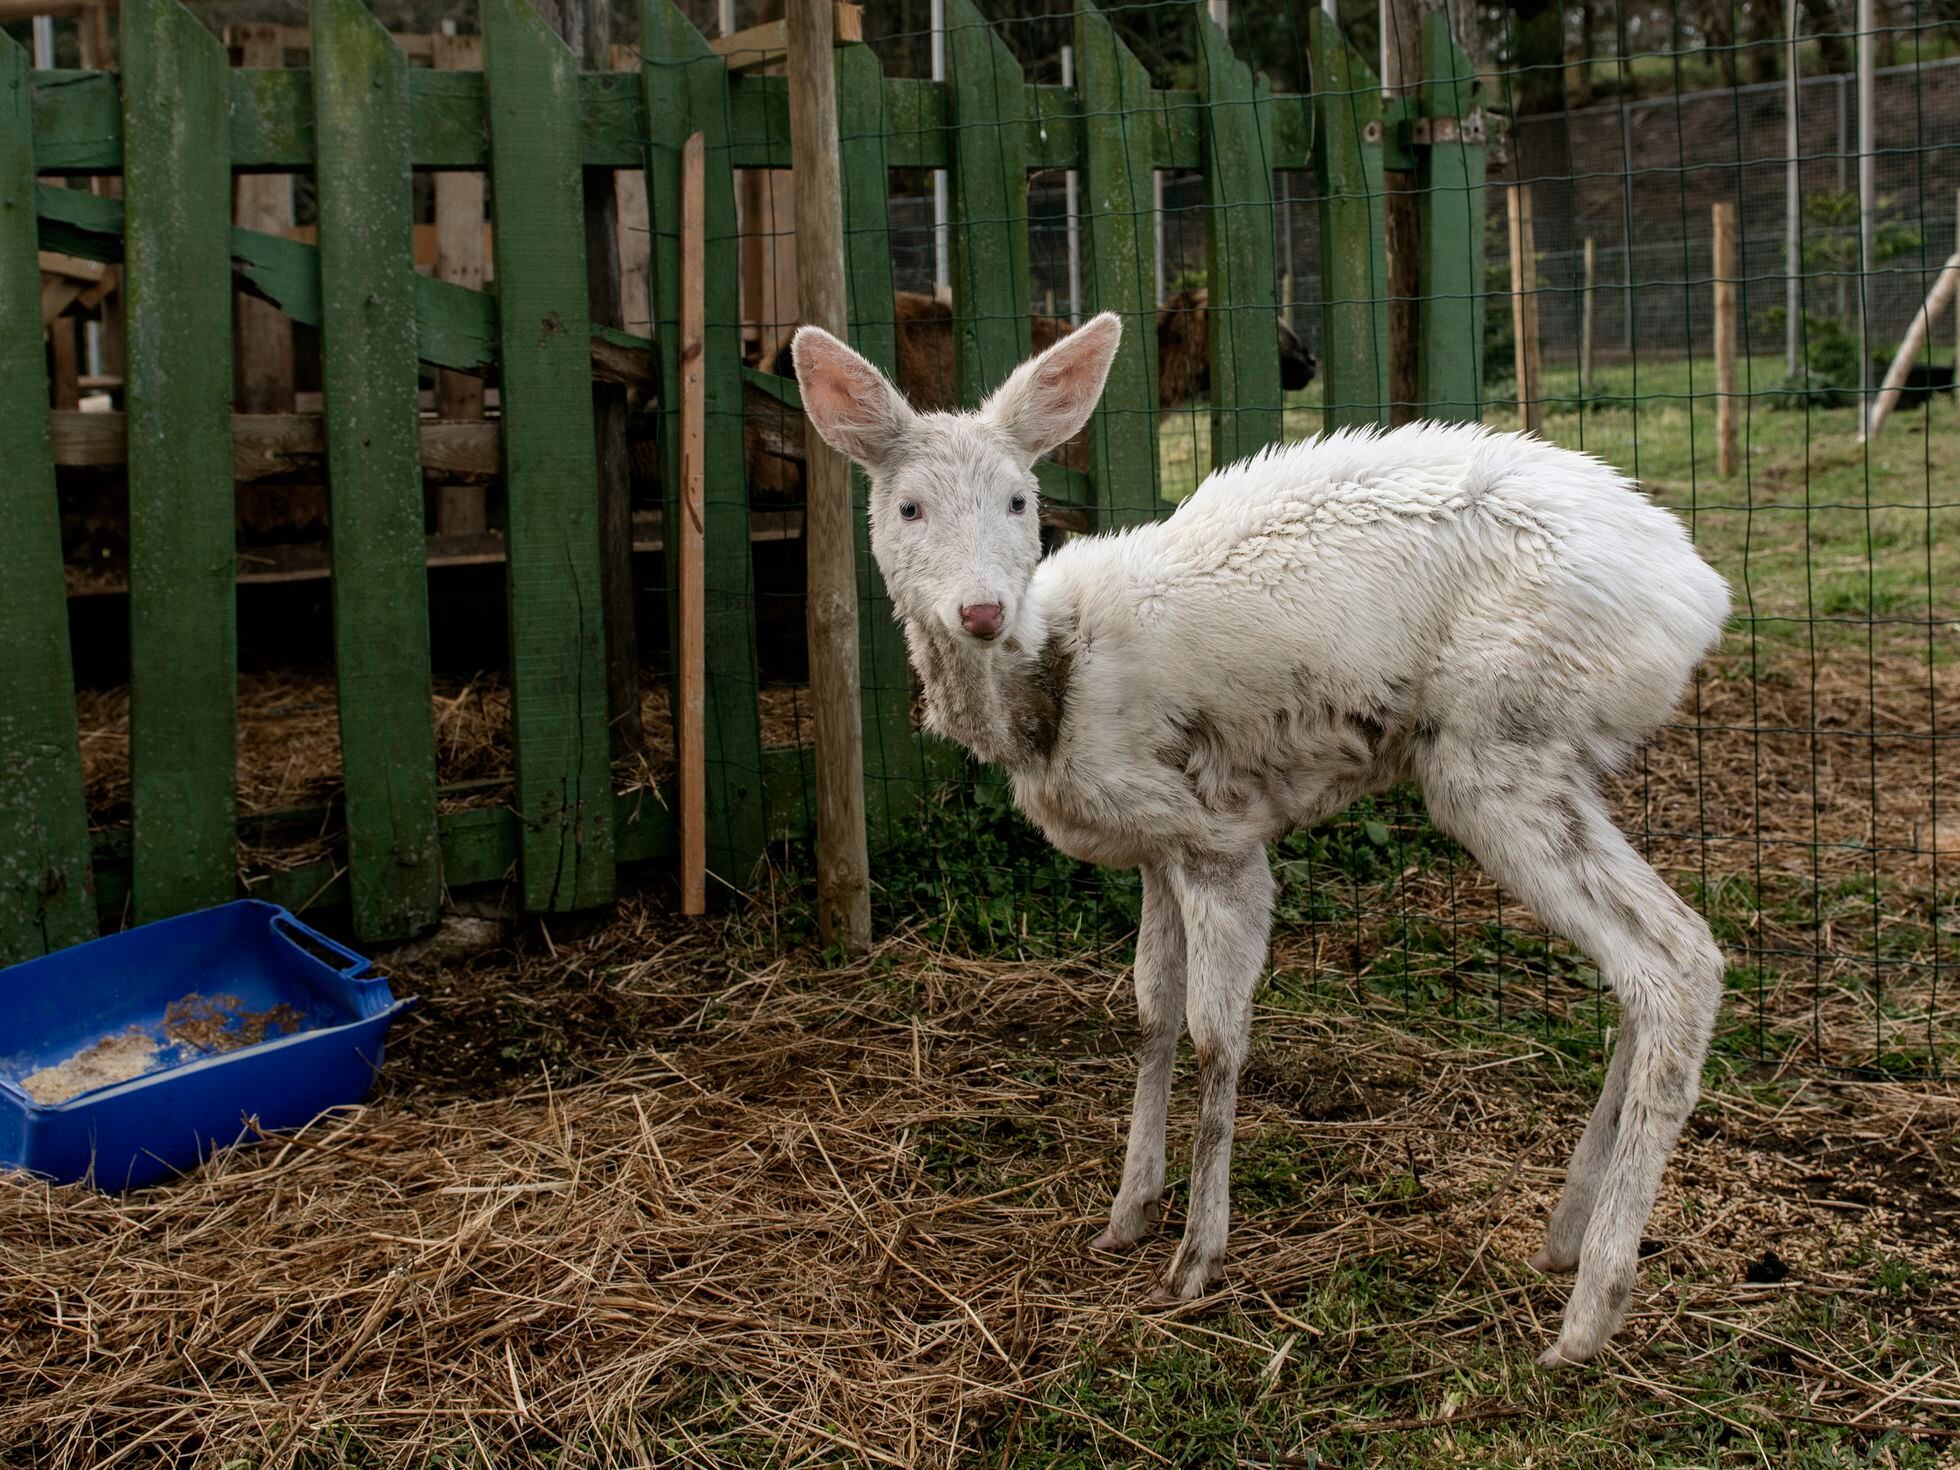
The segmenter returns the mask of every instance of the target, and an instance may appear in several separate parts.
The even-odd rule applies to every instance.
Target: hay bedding
[[[184,1182],[119,1201],[9,1175],[0,1189],[0,1462],[54,1466],[221,1462],[240,1456],[421,1467],[448,1456],[498,1467],[829,1462],[962,1464],[1046,1394],[1050,1412],[1089,1414],[1057,1387],[1082,1352],[1162,1337],[1347,1365],[1332,1389],[1275,1372],[1303,1440],[1350,1420],[1373,1354],[1391,1339],[1417,1379],[1449,1371],[1466,1343],[1534,1348],[1553,1326],[1562,1289],[1523,1268],[1590,1097],[1517,1037],[1469,1045],[1396,1028],[1371,1014],[1287,1011],[1262,1015],[1240,1120],[1241,1206],[1224,1312],[1136,1310],[1173,1246],[1167,1233],[1123,1261],[1083,1253],[1118,1174],[1133,1036],[1116,957],[1058,966],[957,959],[902,939],[842,975],[731,932],[683,929],[630,904],[611,927],[576,945],[517,951],[406,977],[428,1003],[404,1024],[380,1097],[366,1109],[224,1157]],[[1931,1423],[1959,1395],[1954,1090],[1819,1085],[1774,1110],[1731,1095],[1703,1107],[1664,1194],[1630,1324],[1603,1372],[1647,1412],[1693,1416],[1695,1361],[1753,1340],[1792,1293],[1850,1301],[1824,1361],[1808,1348],[1764,1358],[1764,1380],[1823,1419]],[[1376,1322],[1300,1326],[1331,1271],[1360,1261],[1424,1286],[1411,1308]],[[1874,1248],[1913,1264],[1932,1288],[1895,1302],[1847,1262]],[[1522,1373],[1501,1411],[1559,1415],[1568,1394]],[[1275,1148],[1290,1163],[1283,1199],[1246,1183]],[[541,1071],[523,1053],[548,1019],[561,1060]],[[1107,1441],[1135,1464],[1158,1459],[1113,1423]],[[1769,1249],[1788,1278],[1767,1287],[1744,1282]],[[1174,1146],[1189,1148],[1189,1078],[1173,1110]],[[1373,1381],[1374,1411],[1395,1413],[1396,1387]]]

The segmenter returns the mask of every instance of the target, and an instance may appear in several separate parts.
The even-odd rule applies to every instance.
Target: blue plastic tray
[[[309,928],[280,906],[247,900],[139,927],[0,971],[0,1164],[28,1169],[65,1183],[86,1179],[105,1191],[139,1187],[185,1169],[245,1132],[247,1118],[266,1130],[300,1127],[328,1108],[361,1102],[375,1080],[390,1022],[413,1000],[397,1000],[367,960]],[[48,1104],[35,1102],[22,1081],[134,1026],[158,1045],[161,1068]],[[222,1028],[230,1051],[183,1045],[186,996],[227,1001],[224,1015],[196,1005],[191,1034],[207,1043]]]

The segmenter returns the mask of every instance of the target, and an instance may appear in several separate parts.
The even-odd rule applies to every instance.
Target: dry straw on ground
[[[902,938],[840,974],[732,933],[681,929],[634,904],[601,933],[403,976],[428,1002],[403,1027],[378,1098],[366,1109],[230,1155],[179,1183],[119,1200],[8,1176],[0,1194],[0,1461],[60,1467],[247,1461],[424,1466],[1043,1463],[1013,1456],[1039,1432],[1094,1434],[1103,1463],[1158,1464],[1170,1446],[1074,1388],[1081,1366],[1177,1345],[1254,1362],[1243,1396],[1286,1426],[1278,1451],[1241,1448],[1240,1463],[1350,1463],[1447,1413],[1460,1423],[1560,1423],[1584,1388],[1588,1417],[1571,1432],[1607,1441],[1742,1422],[1760,1441],[1768,1405],[1859,1439],[1893,1427],[1949,1435],[1960,1411],[1960,1219],[1955,1088],[1808,1082],[1774,1105],[1737,1083],[1717,1089],[1692,1124],[1662,1197],[1628,1326],[1598,1369],[1553,1379],[1526,1366],[1553,1329],[1564,1286],[1524,1267],[1588,1103],[1588,1076],[1520,1036],[1437,1032],[1355,1005],[1263,1006],[1240,1118],[1238,1222],[1228,1280],[1217,1301],[1165,1315],[1140,1308],[1173,1243],[1162,1233],[1122,1260],[1083,1251],[1117,1177],[1133,1035],[1120,960],[1103,954],[1062,966],[955,958]],[[1740,1354],[1754,1389],[1711,1402],[1696,1376]],[[1174,1146],[1189,1146],[1188,1077],[1173,1111]],[[1905,1289],[1874,1284],[1872,1261],[1892,1262]]]

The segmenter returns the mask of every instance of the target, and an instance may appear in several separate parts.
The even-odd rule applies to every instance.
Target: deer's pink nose
[[[981,639],[990,640],[998,635],[1002,629],[1003,612],[1002,605],[998,603],[963,605],[960,610],[961,622],[966,632]]]

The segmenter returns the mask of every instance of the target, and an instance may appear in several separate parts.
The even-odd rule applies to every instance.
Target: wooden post
[[[1535,244],[1532,227],[1530,186],[1514,182],[1506,188],[1509,215],[1513,318],[1520,426],[1525,432],[1539,433],[1543,423],[1535,268]]]
[[[1713,203],[1714,350],[1716,359],[1717,393],[1718,472],[1726,477],[1734,472],[1738,461],[1738,421],[1736,397],[1737,305],[1737,281],[1736,210],[1732,200]]]
[[[1383,174],[1389,330],[1389,386],[1391,427],[1413,421],[1420,413],[1421,385],[1420,316],[1421,274],[1420,212],[1416,173],[1406,170],[1386,170]],[[1381,88],[1384,99],[1415,99],[1421,80],[1421,6],[1418,0],[1380,0],[1381,46]]]
[[[434,174],[436,252],[435,273],[439,279],[481,292],[486,283],[485,191],[482,173],[446,170]],[[447,534],[479,534],[487,530],[486,489],[482,484],[443,484],[437,493],[437,530]],[[477,421],[484,417],[484,381],[478,376],[441,368],[436,374],[435,409],[439,420]],[[436,70],[482,70],[482,38],[438,33],[431,38],[432,64]]]
[[[857,592],[851,483],[847,461],[806,429],[806,554],[808,565],[807,615],[817,802],[818,919],[821,939],[849,953],[863,949],[870,933],[868,855],[864,804]],[[790,0],[786,11],[799,296],[805,320],[842,337],[847,324],[832,0]]]
[[[622,385],[595,380],[592,387],[600,545],[600,598],[603,610],[608,713],[615,755],[636,751],[643,741],[639,691],[639,659],[632,563],[631,494],[626,392]],[[616,202],[611,169],[584,169],[583,176],[586,269],[592,322],[608,326],[622,325]],[[607,0],[542,0],[538,12],[559,31],[584,71],[604,71],[610,64],[610,9]]]
[[[241,292],[236,297],[237,347],[237,409],[249,413],[282,413],[293,411],[295,366],[292,322],[278,307]],[[239,174],[235,184],[235,221],[242,227],[283,237],[294,224],[292,181],[290,174]],[[252,22],[230,27],[227,38],[243,68],[278,69],[285,65],[285,50],[279,25]]]
[[[1918,354],[1925,347],[1932,324],[1953,300],[1960,283],[1960,251],[1956,251],[1944,264],[1920,311],[1915,313],[1907,334],[1887,373],[1871,411],[1869,423],[1862,437],[1868,439],[1876,436],[1896,405]]]
[[[706,912],[705,632],[705,370],[705,138],[697,131],[686,140],[682,155],[680,335],[682,379],[680,387],[681,479],[677,534],[672,538],[678,570],[680,631],[678,763],[679,767],[682,913],[695,916]]]
[[[1589,236],[1583,242],[1583,279],[1579,381],[1580,396],[1583,401],[1591,394],[1594,378],[1595,240]]]

